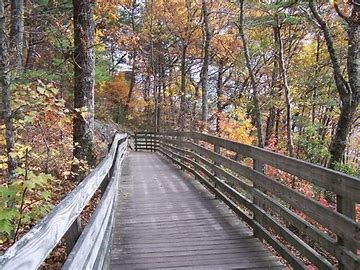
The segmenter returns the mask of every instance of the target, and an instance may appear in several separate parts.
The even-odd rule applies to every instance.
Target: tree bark
[[[216,126],[216,131],[218,135],[220,135],[221,129],[220,123],[221,117],[222,108],[223,90],[224,83],[223,78],[224,69],[224,65],[222,60],[221,59],[218,68],[217,88],[217,93],[216,91],[217,97],[216,103],[217,105]]]
[[[74,58],[75,62],[74,95],[74,104],[75,114],[73,122],[73,138],[74,148],[73,153],[75,158],[82,161],[86,160],[90,167],[95,165],[96,159],[93,147],[94,134],[94,94],[95,72],[94,32],[94,24],[93,17],[94,1],[86,0],[73,0],[74,34]],[[84,176],[80,173],[77,180],[79,180]],[[79,168],[75,168],[77,171]]]
[[[274,135],[275,122],[276,118],[276,108],[274,104],[271,104],[271,106],[269,110],[269,115],[266,122],[265,139],[265,146],[268,146],[270,142],[271,136]],[[279,94],[277,90],[278,84],[278,62],[274,60],[271,82],[270,88],[271,86],[270,95],[273,101],[273,103],[279,97],[275,95]]]
[[[6,32],[6,17],[4,8],[4,4],[3,0],[0,0],[0,84],[2,92],[2,114],[4,119],[5,125],[5,131],[6,149],[8,161],[7,160],[8,169],[8,173],[9,181],[15,177],[15,170],[17,166],[17,162],[15,158],[11,155],[14,150],[15,146],[15,133],[13,123],[11,100],[12,95],[10,86],[9,65],[9,59],[8,42]]]
[[[202,120],[204,127],[205,131],[207,129],[208,107],[208,102],[209,80],[209,73],[210,51],[211,33],[209,21],[209,16],[207,0],[202,0],[202,10],[204,19],[203,23],[204,37],[204,54],[202,70],[201,74],[202,90]]]
[[[184,43],[182,47],[181,62],[181,74],[180,93],[180,106],[179,121],[179,125],[181,130],[184,130],[185,128],[186,107],[186,67],[186,62],[187,46],[186,41],[183,41]]]
[[[284,57],[284,48],[281,35],[281,26],[279,20],[278,14],[276,14],[275,22],[276,20],[276,26],[273,28],[274,32],[275,42],[277,49],[276,55],[277,59],[282,83],[282,87],[284,91],[286,110],[286,121],[287,147],[289,156],[293,157],[293,150],[294,148],[292,136],[292,118],[291,103],[290,88],[288,82],[287,71],[285,66]]]
[[[329,148],[331,156],[329,164],[331,168],[335,167],[336,163],[341,163],[346,148],[348,136],[350,131],[354,116],[360,101],[360,0],[354,0],[352,4],[352,11],[350,16],[346,18],[344,16],[343,18],[347,24],[348,47],[347,64],[347,69],[348,81],[346,81],[342,73],[338,58],[336,54],[334,43],[330,30],[325,20],[320,15],[315,5],[315,0],[309,0],[309,6],[312,14],[324,36],[328,52],[331,60],[333,71],[333,75],[338,93],[340,98],[340,114],[334,134]]]
[[[125,113],[129,112],[128,111],[136,81],[136,60],[137,52],[136,45],[133,45],[131,56],[132,58],[132,66],[130,78],[130,83],[129,92],[127,97],[126,104],[124,110]],[[137,4],[136,0],[133,0],[132,3],[131,17],[131,21],[132,31],[135,36],[136,29],[135,14],[135,12]]]
[[[246,63],[246,66],[248,70],[251,84],[253,92],[254,112],[254,116],[255,124],[257,131],[258,146],[260,147],[264,147],[264,142],[262,132],[261,113],[260,108],[260,104],[258,96],[258,91],[256,82],[254,72],[251,66],[251,62],[247,45],[247,41],[245,37],[244,26],[244,10],[243,6],[244,4],[244,0],[240,0],[240,7],[239,26],[239,30],[241,38],[243,45],[243,51]]]
[[[16,69],[20,69],[22,67],[23,57],[23,48],[24,26],[24,0],[11,0],[11,18],[10,41],[10,47],[12,59],[11,60],[11,66]]]

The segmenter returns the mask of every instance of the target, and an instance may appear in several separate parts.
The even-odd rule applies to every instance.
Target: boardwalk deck
[[[159,154],[138,152],[129,155],[125,162],[121,179],[112,248],[110,269],[270,269],[280,269],[284,268],[277,258],[269,253],[259,240],[253,237],[251,231],[226,207],[195,180],[178,169]]]

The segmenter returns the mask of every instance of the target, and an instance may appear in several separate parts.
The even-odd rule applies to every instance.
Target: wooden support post
[[[148,142],[148,134],[144,134],[145,140],[145,148],[147,151],[149,147]]]
[[[162,136],[158,133],[156,134],[155,135],[155,152],[159,150],[158,149],[160,141],[160,136]]]
[[[220,146],[219,146],[215,144],[214,145],[214,152],[218,154],[221,154],[221,150]],[[214,161],[214,164],[215,166],[219,165],[216,161]],[[216,181],[214,184],[214,188],[216,189],[217,188]],[[214,173],[214,177],[217,177],[217,175],[215,171]],[[216,193],[215,195],[215,199],[217,199]]]
[[[337,195],[336,198],[337,207],[337,211],[348,217],[353,220],[355,220],[355,213],[356,207],[354,202],[344,197]],[[337,238],[337,242],[341,245],[345,247],[349,250],[355,254],[356,254],[357,251],[356,246],[354,246],[349,243],[344,239],[338,236]],[[339,263],[338,269],[341,270],[350,269],[345,266],[345,265],[340,262]]]
[[[198,146],[199,144],[199,140],[197,138],[193,138],[193,143],[197,144]],[[194,161],[198,163],[199,161],[195,156]],[[199,180],[201,179],[197,179],[199,178],[195,175],[195,179]],[[193,149],[192,151],[195,153],[196,153]]]
[[[137,133],[134,134],[135,144],[135,151],[138,151],[138,144],[137,137]]]
[[[264,164],[256,159],[253,159],[253,168],[254,170],[263,174],[264,172]],[[259,237],[260,235],[260,234],[257,230],[257,229],[256,225],[253,229],[254,235],[255,237]],[[253,214],[253,218],[255,221],[259,221],[259,219],[256,214],[255,211]],[[256,205],[259,205],[259,203],[254,195],[253,203]],[[254,184],[254,188],[261,190],[256,184]]]
[[[69,255],[75,245],[77,240],[80,236],[82,231],[81,224],[81,219],[79,215],[70,227],[69,227],[68,231],[65,233],[64,237],[65,241],[67,255],[68,253]]]

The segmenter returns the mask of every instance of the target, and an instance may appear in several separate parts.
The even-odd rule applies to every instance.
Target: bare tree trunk
[[[268,146],[270,142],[270,139],[274,132],[275,123],[276,117],[276,108],[274,104],[271,104],[271,106],[269,110],[269,115],[266,122],[265,141],[265,146]],[[278,85],[278,65],[277,61],[274,61],[274,65],[272,73],[271,84],[270,96],[275,100],[279,97],[274,96],[278,93],[277,89]]]
[[[5,123],[5,131],[6,147],[8,162],[7,161],[8,169],[8,175],[10,180],[15,177],[15,170],[17,166],[16,159],[10,154],[14,151],[15,145],[15,133],[13,123],[12,111],[11,104],[11,90],[10,86],[9,65],[8,42],[6,32],[6,20],[4,8],[4,4],[3,0],[0,0],[0,84],[2,92],[2,113]]]
[[[218,67],[217,89],[217,98],[216,102],[217,106],[216,127],[216,131],[219,136],[221,130],[220,125],[220,116],[222,109],[223,90],[224,83],[223,81],[223,77],[224,69],[223,71],[224,64],[223,66],[223,61],[221,60]]]
[[[249,74],[253,92],[254,112],[255,125],[257,130],[257,134],[258,144],[259,147],[264,147],[264,142],[262,133],[262,129],[261,116],[259,100],[258,95],[258,91],[256,82],[254,72],[251,66],[251,62],[247,45],[247,41],[245,37],[244,26],[244,10],[243,6],[244,4],[244,0],[240,0],[240,9],[239,26],[239,30],[243,45],[243,50],[245,58],[246,64]]]
[[[10,43],[10,48],[12,57],[11,66],[17,69],[19,69],[22,67],[23,51],[24,24],[24,0],[11,0],[11,20]]]
[[[320,39],[320,35],[317,35],[317,39],[316,37],[317,42],[316,57],[315,59],[316,61],[315,78],[318,78],[320,70],[320,52],[321,46]],[[313,126],[315,124],[316,106],[317,90],[318,86],[317,83],[313,82],[315,83],[314,85],[312,97],[312,122]]]
[[[184,130],[185,128],[186,106],[187,108],[186,99],[186,63],[187,45],[184,40],[185,45],[184,43],[182,47],[181,62],[181,75],[180,94],[180,104],[179,121],[179,125],[181,130]]]
[[[294,148],[292,136],[292,118],[291,103],[290,88],[288,82],[287,72],[284,61],[284,48],[281,36],[281,26],[279,23],[278,13],[276,16],[276,25],[273,29],[274,31],[275,41],[277,49],[277,57],[282,84],[283,89],[284,89],[286,109],[286,120],[287,140],[287,144],[288,152],[289,156],[293,156],[293,150]]]
[[[94,134],[94,94],[95,72],[94,32],[94,24],[93,17],[94,1],[86,0],[73,0],[74,32],[74,53],[75,67],[74,90],[74,103],[75,113],[73,125],[73,138],[74,148],[73,153],[75,158],[87,161],[89,166],[95,166],[96,159],[93,147]],[[78,179],[79,180],[85,175],[80,175]],[[73,168],[76,170],[79,168]]]
[[[124,110],[125,113],[127,113],[129,108],[129,104],[130,104],[133,93],[134,87],[135,87],[136,79],[135,74],[136,76],[136,58],[137,54],[136,45],[133,46],[131,57],[132,55],[132,67],[131,72],[130,83],[129,92],[127,97],[126,104]],[[135,11],[137,3],[136,0],[133,0],[132,2],[131,19],[132,31],[135,36],[136,29],[135,18]]]
[[[210,32],[209,15],[207,1],[208,0],[202,0],[202,9],[204,20],[203,24],[204,36],[205,36],[204,41],[204,54],[202,70],[201,74],[202,90],[202,121],[204,125],[204,129],[206,130],[207,128],[208,106],[208,102],[209,80],[209,71],[210,53],[211,31]]]

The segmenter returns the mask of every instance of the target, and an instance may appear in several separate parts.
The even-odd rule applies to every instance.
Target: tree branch
[[[313,16],[317,23],[324,36],[328,51],[331,61],[333,69],[334,80],[341,99],[347,98],[346,97],[350,91],[350,88],[347,81],[344,78],[341,71],[339,61],[337,57],[333,40],[330,30],[327,24],[318,12],[317,8],[315,6],[314,0],[309,0],[309,7]]]

